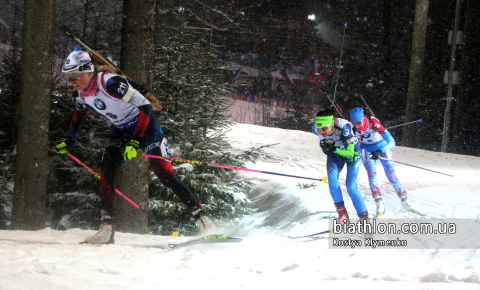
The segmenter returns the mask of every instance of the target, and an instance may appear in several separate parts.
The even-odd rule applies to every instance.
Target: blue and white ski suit
[[[333,142],[337,148],[335,152],[327,154],[327,164],[328,180],[330,193],[335,203],[343,202],[343,197],[341,189],[338,182],[339,174],[346,163],[347,168],[346,185],[348,193],[358,214],[366,212],[365,202],[358,190],[357,182],[358,174],[361,162],[360,149],[360,145],[356,137],[354,136],[351,123],[344,119],[339,118],[335,118],[335,129],[333,133],[326,137],[317,134],[314,125],[312,127],[313,133],[319,137],[320,141],[323,140]]]

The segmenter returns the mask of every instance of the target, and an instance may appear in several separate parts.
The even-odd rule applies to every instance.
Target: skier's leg
[[[116,202],[115,185],[115,178],[117,170],[124,164],[120,150],[121,142],[120,140],[110,140],[106,148],[102,159],[100,172],[99,195],[101,199],[101,224],[99,232],[92,236],[86,238],[84,242],[95,244],[109,244],[114,243],[114,211]]]
[[[374,199],[376,204],[376,212],[377,216],[383,216],[385,212],[385,208],[384,203],[381,196],[381,191],[379,187],[376,169],[376,160],[375,160],[368,158],[363,160],[363,163],[368,175],[369,179],[369,185]]]
[[[394,165],[392,159],[392,151],[387,151],[381,156],[385,159],[380,159],[385,171],[386,176],[389,181],[393,186],[396,192],[402,203],[402,207],[407,210],[411,210],[412,206],[408,200],[407,196],[407,192],[404,190],[403,185],[399,180],[395,172]]]
[[[380,159],[381,162],[384,168],[385,173],[387,178],[389,181],[393,186],[398,196],[401,197],[407,194],[403,187],[402,183],[401,183],[396,175],[394,167],[394,164],[392,160],[392,155],[391,151],[386,151],[381,157],[385,159]]]
[[[182,201],[190,211],[194,217],[197,223],[203,231],[207,229],[213,229],[214,225],[205,213],[202,205],[198,199],[181,180],[177,177],[169,160],[163,159],[149,158],[150,165],[153,171],[165,187],[170,187],[175,195]],[[158,146],[147,146],[145,153],[165,157],[169,157],[168,150],[167,140],[164,138],[159,142],[157,142]]]
[[[120,146],[121,146],[122,142],[118,140],[110,140],[104,152],[101,163],[100,172],[99,195],[102,201],[102,205],[101,207],[107,210],[113,211],[115,207],[116,202],[115,187],[115,180],[116,174],[119,168],[125,163],[122,158]]]
[[[365,159],[363,163],[368,175],[369,181],[369,185],[374,199],[377,198],[381,197],[381,191],[379,187],[377,176],[376,167],[376,160],[370,159]]]
[[[163,159],[149,158],[150,165],[152,169],[156,176],[157,176],[164,186],[172,188],[172,190],[177,197],[192,211],[198,209],[201,205],[197,198],[192,193],[185,185],[176,175],[174,171],[171,163],[169,160]],[[150,150],[147,154],[155,155],[157,156],[168,157],[166,153],[167,144],[165,138],[160,147],[156,147]]]
[[[343,160],[340,160],[340,158],[337,158],[329,156],[327,156],[327,170],[329,190],[333,200],[335,204],[336,203],[342,202],[343,200],[342,192],[338,182],[339,174],[341,170],[342,170],[344,165]]]
[[[381,195],[381,191],[379,187],[377,176],[376,167],[376,160],[370,159],[368,158],[363,161],[363,163],[367,172],[369,179],[369,185],[374,199],[376,204],[376,212],[377,216],[383,216],[385,212],[385,209],[383,201]]]
[[[362,162],[360,158],[355,161],[349,162],[347,164],[347,171],[346,184],[347,190],[355,208],[359,218],[362,223],[363,229],[365,234],[370,234],[371,226],[369,228],[365,225],[369,223],[368,218],[368,212],[366,209],[365,202],[363,198],[358,189],[357,181],[358,177],[358,173]]]
[[[347,223],[349,219],[348,214],[344,205],[343,197],[341,189],[338,183],[339,172],[343,169],[344,163],[340,158],[336,158],[329,155],[327,158],[327,169],[329,189],[331,195],[335,206],[339,216],[337,222],[340,223]]]
[[[347,170],[346,183],[347,191],[351,199],[356,210],[358,215],[366,213],[366,209],[365,202],[363,198],[358,190],[357,181],[359,169],[361,165],[361,159],[357,159],[356,161],[350,162],[347,163]]]

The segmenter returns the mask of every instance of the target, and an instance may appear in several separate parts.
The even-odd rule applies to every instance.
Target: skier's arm
[[[315,123],[312,123],[312,132],[316,135],[318,135],[317,131],[316,133]]]
[[[149,123],[153,113],[153,109],[151,104],[147,104],[149,105],[145,105],[137,107],[140,110],[138,118],[137,125],[133,134],[133,136],[138,137],[142,137]]]
[[[342,157],[349,159],[349,158],[353,158],[354,156],[355,147],[354,144],[351,143],[344,149],[337,148],[334,152],[336,154]]]
[[[376,131],[377,131],[381,134],[382,134],[387,131],[381,129],[386,129],[384,127],[377,118],[373,117],[372,117],[370,122],[370,126]]]
[[[76,103],[76,109],[71,122],[69,128],[67,132],[67,136],[71,137],[74,141],[77,137],[77,135],[81,128],[87,116],[89,109],[89,107],[82,101],[78,95],[78,91],[73,93],[73,98],[75,99]]]
[[[144,96],[142,95],[131,86],[126,79],[120,76],[113,76],[107,80],[106,85],[106,89],[108,93],[112,96],[132,105],[138,108],[140,112],[139,112],[137,124],[133,134],[133,136],[138,138],[142,137],[146,129],[153,114],[152,106]]]
[[[391,134],[387,131],[384,131],[386,132],[382,134],[383,139],[388,143],[381,149],[383,152],[383,153],[393,149],[395,147],[396,143],[394,139]]]
[[[394,148],[396,144],[395,141],[391,135],[387,130],[381,130],[379,132],[387,143],[382,149],[381,147],[382,154]],[[373,117],[372,116],[371,123],[372,127],[376,130],[384,129],[384,127],[377,118]]]
[[[358,142],[356,137],[353,134],[352,124],[348,123],[344,125],[342,129],[341,138],[345,148],[344,149],[338,148],[336,149],[334,153],[345,158],[350,159],[348,158],[353,158],[355,154],[355,144]]]

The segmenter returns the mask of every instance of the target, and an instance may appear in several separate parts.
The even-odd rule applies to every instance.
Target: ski
[[[427,215],[418,211],[418,210],[412,208],[408,210],[405,211],[407,212],[415,214],[419,216],[426,217]],[[372,219],[385,218],[385,215],[378,216],[376,213],[372,213],[374,214],[369,214],[369,219]]]
[[[335,218],[337,217],[332,214],[337,214],[337,212],[335,211],[316,211],[318,212],[309,213],[302,216],[296,219],[301,219],[306,218],[311,216],[320,214],[324,213],[328,213],[330,215],[327,215],[320,218],[322,219],[326,219]]]
[[[211,236],[207,236],[189,241],[183,243],[179,243],[175,244],[174,243],[168,244],[168,247],[172,249],[187,246],[199,244],[214,243],[237,243],[242,241],[244,239],[238,238],[219,235],[209,235]]]
[[[39,244],[56,245],[63,245],[59,242],[42,241],[26,240],[6,239],[5,239],[1,238],[0,241],[14,242],[22,244]]]
[[[325,230],[327,231],[324,231],[312,234],[300,236],[288,236],[288,238],[292,239],[296,239],[309,237],[313,237],[315,236],[324,234],[332,232],[329,230]]]
[[[404,205],[406,204],[402,204],[404,209],[405,209],[407,213],[408,212],[424,217],[427,215],[425,214],[424,214],[419,211],[413,207],[408,203],[407,204],[408,208]]]
[[[244,239],[238,238],[219,235],[210,235],[206,236],[181,243],[172,243],[165,245],[135,245],[115,244],[117,245],[127,246],[131,246],[139,248],[151,248],[168,249],[172,249],[187,246],[198,244],[215,243],[237,243],[242,241]],[[91,244],[85,241],[78,244],[101,245],[106,245],[104,244]]]
[[[413,208],[411,208],[407,211],[415,214],[416,214],[420,216],[423,216],[424,217],[428,215],[424,214]]]

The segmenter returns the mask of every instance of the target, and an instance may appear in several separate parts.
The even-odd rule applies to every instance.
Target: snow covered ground
[[[480,254],[478,250],[440,249],[333,249],[328,246],[329,239],[290,239],[286,236],[319,232],[328,228],[326,216],[333,215],[334,207],[326,183],[316,182],[315,188],[300,188],[315,181],[257,173],[239,172],[239,177],[257,177],[251,198],[259,204],[259,212],[246,218],[227,234],[245,238],[241,243],[196,245],[175,249],[152,248],[147,246],[188,241],[189,237],[172,237],[116,233],[116,245],[79,245],[78,241],[95,232],[76,229],[58,231],[47,229],[32,232],[24,231],[0,231],[0,289],[90,289],[305,289],[333,288],[344,289],[439,289],[480,289]],[[455,175],[451,177],[398,164],[395,171],[409,194],[410,200],[429,218],[480,218],[480,158],[397,147],[393,151],[395,160]],[[228,134],[235,151],[256,146],[281,143],[265,150],[274,159],[247,165],[248,168],[318,178],[326,176],[325,164],[326,159],[318,145],[318,138],[311,133],[241,124],[236,124]],[[379,175],[388,216],[412,220],[420,217],[402,210],[399,201],[379,165]],[[368,188],[366,170],[362,167],[358,183],[370,212],[374,212],[375,205]],[[343,188],[348,212],[354,215],[355,211]],[[340,178],[344,185],[344,171]]]

